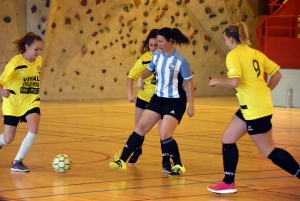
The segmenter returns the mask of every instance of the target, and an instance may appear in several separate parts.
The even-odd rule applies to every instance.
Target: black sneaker
[[[166,174],[170,174],[172,171],[172,165],[174,165],[170,162],[166,163],[165,163],[162,168],[163,168],[163,172],[168,173]]]
[[[136,164],[139,158],[142,154],[142,148],[138,148],[140,149],[136,149],[132,155],[128,162],[128,164],[132,164],[130,165]]]
[[[2,149],[2,146],[0,146],[0,149]]]
[[[23,164],[22,160],[16,160],[12,162],[12,165],[11,170],[13,171],[24,172],[28,172],[30,171],[29,168],[28,168]]]

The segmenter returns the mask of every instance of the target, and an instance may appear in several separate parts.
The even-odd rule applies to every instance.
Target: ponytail
[[[182,33],[179,29],[175,28],[171,29],[171,28],[166,27],[159,30],[157,35],[160,35],[164,37],[168,42],[172,41],[173,44],[179,44],[181,46],[183,44],[190,44],[190,41],[188,37]]]
[[[227,37],[232,37],[237,43],[246,44],[250,46],[251,46],[251,43],[249,39],[249,34],[248,29],[245,23],[243,22],[239,22],[233,25],[228,26],[224,31]]]

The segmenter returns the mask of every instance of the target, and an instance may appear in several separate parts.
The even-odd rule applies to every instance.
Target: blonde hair
[[[237,43],[246,44],[250,46],[251,46],[251,43],[249,39],[249,34],[248,29],[245,23],[243,22],[238,22],[238,23],[228,26],[224,31],[227,37],[231,37],[235,39]]]

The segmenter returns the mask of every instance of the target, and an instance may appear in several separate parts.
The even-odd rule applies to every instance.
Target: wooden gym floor
[[[10,166],[27,131],[27,125],[23,123],[19,125],[16,140],[11,144],[0,149],[0,200],[61,201],[59,200],[82,201],[98,200],[105,201],[116,200],[131,201],[162,200],[166,201],[185,200],[218,201],[246,201],[255,200],[272,201],[276,200],[293,201],[300,200],[300,181],[277,167],[270,161],[262,157],[247,135],[238,142],[240,156],[236,179],[238,193],[230,195],[218,195],[210,193],[205,189],[208,185],[217,183],[223,177],[221,148],[220,137],[227,124],[238,107],[238,104],[235,97],[225,97],[221,98],[196,98],[196,115],[190,119],[185,115],[174,136],[179,145],[182,159],[187,171],[183,176],[173,179],[162,173],[161,162],[160,142],[156,126],[146,136],[142,156],[136,165],[128,167],[127,171],[115,171],[110,169],[108,164],[112,161],[115,152],[121,150],[134,127],[134,105],[126,102],[126,100],[109,101],[69,102],[43,102],[41,107],[42,117],[38,136],[24,163],[31,168],[31,173],[18,173],[10,171]],[[278,146],[287,150],[300,162],[300,109],[275,108],[273,119],[274,138]],[[73,165],[70,171],[64,174],[55,173],[51,166],[52,159],[59,153],[69,154],[73,161]],[[4,130],[2,124],[0,129]]]

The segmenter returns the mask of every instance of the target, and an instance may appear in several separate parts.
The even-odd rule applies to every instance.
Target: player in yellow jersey
[[[300,169],[299,165],[291,155],[286,151],[275,146],[272,136],[272,127],[271,120],[273,113],[273,106],[271,96],[271,92],[277,85],[282,77],[278,65],[269,59],[261,52],[250,47],[249,35],[247,27],[244,23],[239,23],[230,26],[224,30],[224,38],[226,46],[231,50],[226,57],[226,64],[228,72],[228,78],[214,78],[210,79],[209,86],[220,86],[234,89],[237,97],[240,104],[240,108],[233,117],[222,135],[223,148],[222,149],[224,169],[225,176],[222,182],[214,186],[206,187],[209,191],[220,194],[233,193],[237,192],[234,181],[237,164],[239,155],[236,143],[240,138],[248,132],[251,138],[263,156],[269,159],[278,166],[294,176],[300,178]],[[264,72],[272,76],[267,84],[264,79]]]
[[[20,39],[15,41],[16,46],[19,54],[14,57],[6,66],[4,71],[1,75],[0,80],[0,91],[3,98],[2,109],[4,117],[4,133],[0,135],[0,148],[4,145],[9,144],[13,141],[16,133],[17,126],[19,122],[27,122],[28,126],[28,132],[22,143],[20,148],[12,164],[11,170],[14,171],[25,172],[29,172],[29,170],[22,162],[33,143],[37,134],[40,120],[40,100],[39,96],[40,84],[40,74],[42,63],[42,58],[39,56],[43,46],[42,38],[34,33],[30,32]]]

